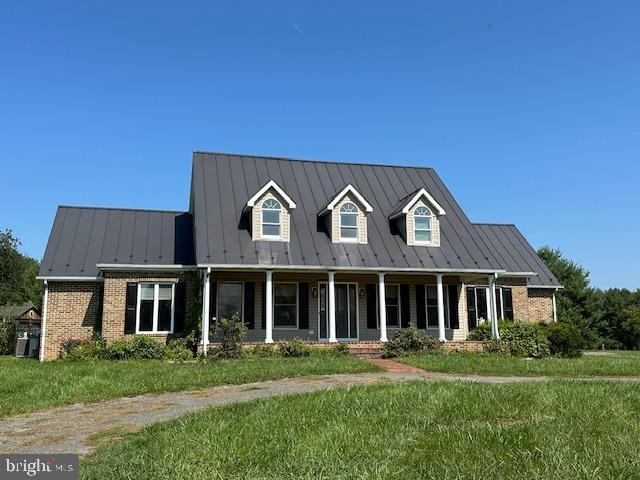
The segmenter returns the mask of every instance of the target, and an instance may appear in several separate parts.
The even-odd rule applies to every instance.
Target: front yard
[[[396,360],[425,370],[435,372],[469,374],[530,376],[539,375],[576,377],[581,376],[640,376],[640,352],[612,352],[608,353],[594,352],[588,352],[580,358],[563,358],[549,357],[541,359],[527,359],[501,356],[490,354],[466,353],[430,354],[404,357]]]
[[[22,412],[27,412],[52,406],[80,402],[92,402],[112,398],[155,392],[176,391],[225,384],[238,384],[256,381],[315,374],[354,373],[376,371],[376,367],[366,362],[350,356],[335,356],[328,352],[314,351],[310,357],[292,358],[260,358],[252,357],[242,360],[229,360],[210,363],[169,363],[165,361],[149,360],[109,361],[104,360],[58,361],[41,363],[35,360],[19,359],[12,357],[0,357],[0,417]]]
[[[85,459],[81,467],[81,479],[303,478],[469,478],[548,479],[639,478],[640,474],[640,392],[637,383],[557,381],[502,385],[486,385],[458,382],[419,382],[344,389],[289,397],[279,397],[208,410],[173,421],[152,426],[100,449]]]

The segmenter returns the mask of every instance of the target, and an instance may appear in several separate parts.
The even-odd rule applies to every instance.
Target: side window
[[[237,315],[239,321],[243,321],[243,283],[236,283],[218,282],[217,293],[217,317],[218,321],[222,319],[231,319]]]
[[[386,285],[385,290],[386,320],[387,327],[400,327],[400,322],[399,289],[399,285]]]

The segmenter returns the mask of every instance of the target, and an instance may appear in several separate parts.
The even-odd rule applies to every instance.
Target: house
[[[432,168],[341,163],[197,152],[193,154],[189,211],[160,211],[59,206],[38,277],[45,281],[42,359],[58,358],[65,339],[89,337],[97,326],[108,340],[139,332],[164,340],[202,321],[202,331],[211,332],[217,319],[236,315],[248,325],[247,341],[268,343],[298,337],[310,342],[385,342],[392,333],[411,324],[445,341],[464,341],[469,331],[482,321],[491,321],[494,336],[498,337],[497,318],[505,318],[531,322],[555,321],[555,292],[561,285],[514,225],[472,223]],[[202,339],[204,349],[216,338],[212,334]]]
[[[11,317],[16,321],[16,356],[23,357],[32,357],[37,356],[39,349],[41,318],[41,314],[40,309],[31,302],[27,302],[15,307],[11,313]]]

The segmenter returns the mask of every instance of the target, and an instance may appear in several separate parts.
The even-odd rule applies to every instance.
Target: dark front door
[[[340,340],[355,340],[358,338],[357,327],[357,284],[335,283],[335,308],[336,330],[336,338]],[[328,287],[326,283],[322,283],[319,289],[319,309],[320,339],[329,339],[329,317],[328,313],[329,309]]]

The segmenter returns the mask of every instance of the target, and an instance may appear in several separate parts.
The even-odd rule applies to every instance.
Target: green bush
[[[262,344],[256,344],[253,348],[252,352],[254,356],[261,357],[274,357],[278,356],[278,352],[273,344],[268,344],[264,343]]]
[[[347,343],[345,342],[339,342],[334,345],[331,350],[336,355],[340,356],[349,354],[349,347]]]
[[[85,359],[123,360],[134,359],[163,359],[165,355],[166,346],[153,338],[142,335],[135,335],[134,337],[115,340],[108,344],[101,336],[91,340],[68,339],[63,344],[63,348],[64,358],[76,360]]]
[[[246,326],[239,318],[236,313],[229,319],[224,318],[220,320],[221,338],[221,346],[213,350],[216,358],[227,359],[238,359],[244,357],[243,343],[247,330]]]
[[[71,360],[98,359],[105,357],[105,345],[103,341],[99,342],[92,340],[67,339],[62,344],[62,348],[63,358]]]
[[[288,342],[279,344],[278,349],[281,356],[286,358],[299,357],[306,357],[310,355],[311,351],[309,346],[305,344],[303,340],[299,338],[295,338]]]
[[[489,341],[485,349],[489,352],[518,357],[524,357],[541,358],[550,355],[550,346],[547,338],[538,325],[518,322],[506,321],[499,323],[499,331],[501,339]]]
[[[164,358],[168,360],[177,361],[186,361],[193,360],[194,356],[192,350],[187,347],[187,342],[183,337],[178,339],[173,339],[169,341],[164,351]]]
[[[442,347],[442,342],[432,337],[427,336],[423,331],[419,330],[413,326],[398,331],[393,335],[391,339],[384,344],[382,354],[382,358],[392,358],[400,356],[407,355],[428,351],[439,351]]]
[[[484,341],[488,341],[492,339],[490,322],[485,322],[478,325],[472,330],[470,331],[468,336],[469,340]],[[499,329],[501,324],[505,322],[499,322]]]
[[[584,343],[580,330],[573,325],[566,323],[554,323],[550,324],[541,324],[539,328],[547,338],[549,342],[550,353],[557,356],[574,358],[582,356],[582,350]]]
[[[13,312],[13,307],[8,306],[1,309],[0,314],[0,355],[11,355],[15,353],[14,347],[15,349],[16,331],[17,323],[12,314]]]

